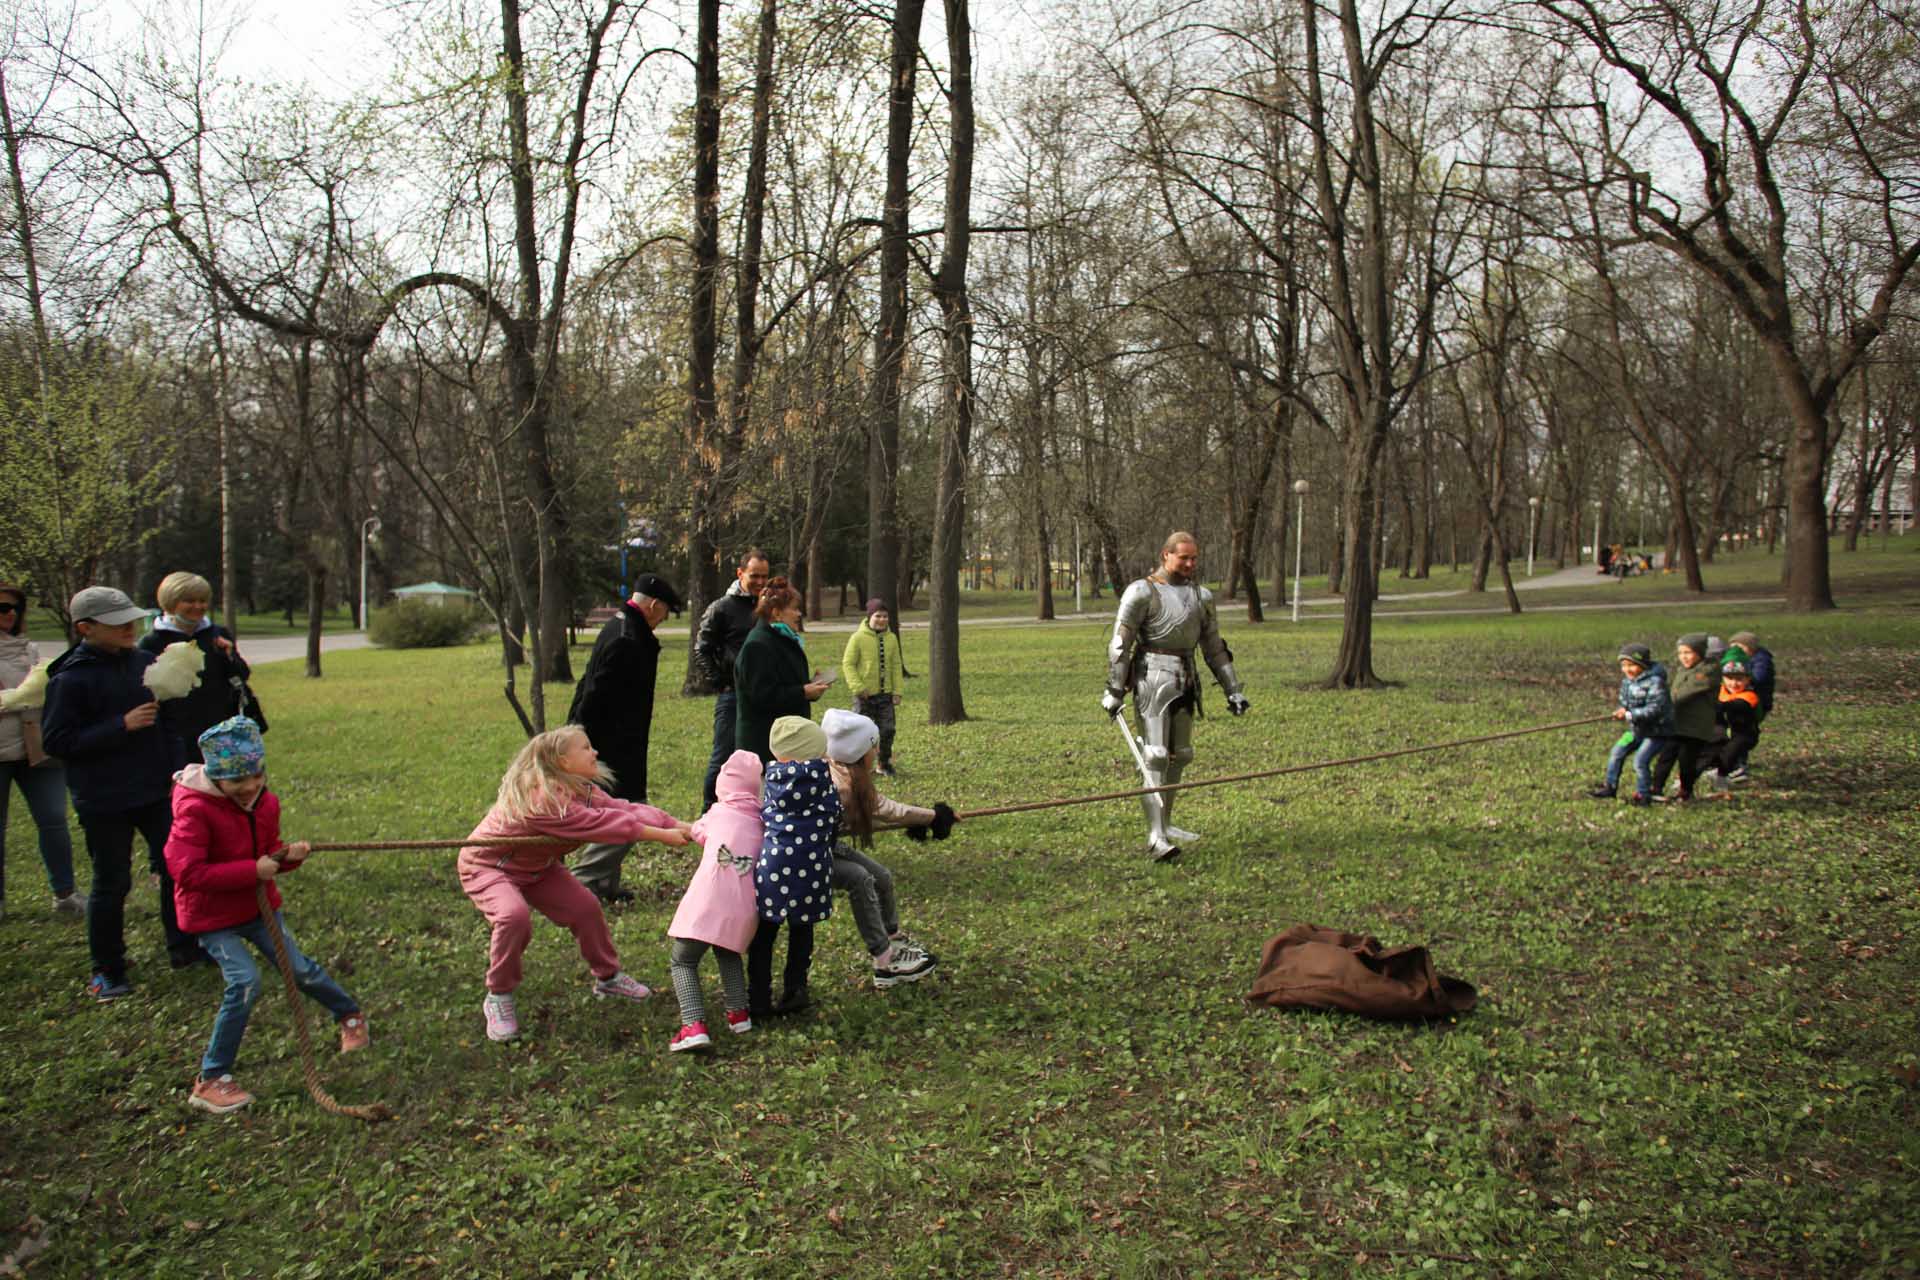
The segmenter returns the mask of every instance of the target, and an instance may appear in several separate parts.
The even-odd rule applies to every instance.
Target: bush
[[[475,614],[465,607],[436,605],[417,600],[405,599],[371,612],[369,634],[373,643],[382,647],[400,649],[456,646],[467,643],[475,627]]]

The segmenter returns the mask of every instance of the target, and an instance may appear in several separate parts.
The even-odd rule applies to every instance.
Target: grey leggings
[[[899,929],[899,917],[892,874],[885,866],[861,851],[843,842],[833,845],[831,887],[845,892],[864,942],[872,955],[880,955],[890,946],[889,935]]]
[[[712,945],[704,941],[675,938],[671,951],[671,974],[683,1025],[704,1021],[706,1016],[698,969],[701,958]],[[746,980],[740,953],[712,946],[722,981],[728,1011],[741,1011],[748,1007]]]

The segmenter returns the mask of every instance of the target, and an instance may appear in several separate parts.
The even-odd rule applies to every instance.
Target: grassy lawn
[[[226,1121],[183,1105],[219,996],[217,974],[167,971],[150,888],[137,886],[129,915],[136,997],[108,1007],[86,1001],[83,930],[50,919],[24,804],[12,805],[9,918],[0,923],[0,1258],[29,1236],[46,1242],[28,1275],[1379,1276],[1850,1276],[1920,1272],[1920,987],[1906,943],[1920,938],[1919,556],[1899,549],[1834,557],[1842,611],[1814,618],[1667,598],[1668,579],[1578,588],[1567,603],[1652,603],[1648,609],[1382,619],[1375,664],[1398,688],[1338,696],[1311,687],[1331,667],[1338,627],[1227,624],[1255,711],[1235,722],[1212,691],[1192,777],[1240,772],[1604,713],[1619,642],[1752,627],[1778,656],[1783,689],[1744,793],[1724,802],[1643,811],[1586,800],[1612,734],[1601,727],[1188,795],[1177,819],[1207,836],[1171,868],[1144,862],[1137,804],[1121,802],[973,822],[941,846],[882,838],[913,931],[942,958],[929,981],[875,993],[845,908],[821,931],[812,1015],[721,1043],[707,1062],[667,1054],[672,997],[634,1009],[595,1004],[571,938],[542,924],[529,951],[520,1043],[488,1044],[479,1013],[487,927],[458,889],[451,854],[323,854],[286,884],[289,924],[370,1011],[373,1051],[322,1066],[341,1101],[387,1100],[400,1118],[377,1128],[325,1116],[304,1097],[284,994],[273,984],[254,1015],[236,1075],[260,1100]],[[322,682],[278,662],[256,674],[289,839],[459,837],[482,815],[517,740],[488,647],[453,651],[330,653]],[[1097,706],[1105,626],[1092,621],[965,632],[967,724],[935,730],[908,704],[895,795],[964,808],[1120,789],[1135,775]],[[1243,1004],[1264,939],[1301,920],[1430,945],[1440,969],[1479,985],[1479,1009],[1437,1025],[1382,1025],[1347,1016],[1252,1013]],[[612,923],[628,968],[666,986],[665,927],[694,858],[642,845],[627,866],[642,899]],[[674,697],[680,670],[669,661],[654,726],[655,801],[688,817],[708,748],[709,703]],[[1777,561],[1753,554],[1715,567],[1714,596],[1777,595]]]
[[[293,624],[288,624],[285,613],[243,614],[237,615],[237,629],[243,643],[253,638],[283,636],[304,636],[307,631],[306,613],[302,610],[295,613]],[[65,645],[64,633],[56,615],[42,608],[30,609],[28,634],[42,644],[43,650],[49,645]],[[345,609],[333,609],[322,616],[322,632],[348,633],[354,630],[350,612]],[[224,625],[224,617],[216,607],[211,617]]]

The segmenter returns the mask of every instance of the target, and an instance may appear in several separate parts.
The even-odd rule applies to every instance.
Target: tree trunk
[[[975,404],[972,360],[973,323],[967,277],[975,128],[971,73],[971,36],[968,0],[945,0],[948,33],[950,136],[944,247],[935,290],[940,305],[947,417],[939,438],[930,571],[929,673],[928,718],[933,726],[967,720],[962,690],[959,648],[959,590],[967,507],[967,471]]]
[[[720,0],[698,0],[693,137],[692,278],[688,312],[689,350],[687,378],[686,429],[695,459],[689,544],[688,588],[690,615],[696,620],[721,590],[719,565],[723,555],[726,445],[719,426],[716,375],[718,342],[719,210],[719,139],[721,124],[719,35]],[[698,626],[689,628],[682,694],[696,694],[705,688],[694,651]],[[742,302],[751,311],[753,298]]]
[[[899,551],[897,491],[902,384],[908,339],[909,187],[915,83],[924,0],[897,0],[891,38],[885,199],[882,213],[880,303],[868,416],[867,482],[868,532],[867,578],[870,589],[893,608]]]

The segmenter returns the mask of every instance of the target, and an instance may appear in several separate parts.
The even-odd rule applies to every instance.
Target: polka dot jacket
[[[829,918],[831,911],[832,846],[841,813],[840,801],[826,759],[775,762],[766,767],[761,814],[765,833],[754,877],[760,919],[771,922],[820,922]]]

